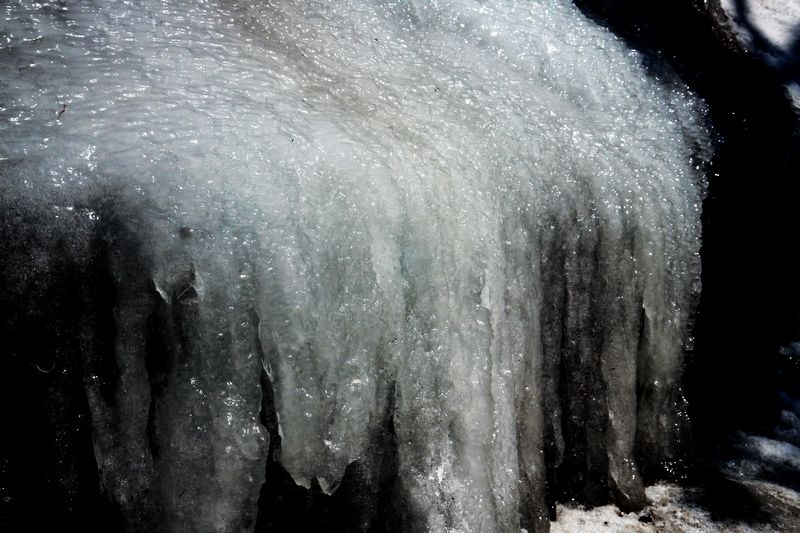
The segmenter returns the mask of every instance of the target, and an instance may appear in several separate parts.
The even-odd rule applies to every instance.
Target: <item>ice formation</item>
[[[3,215],[3,273],[11,297],[31,302],[18,312],[25,320],[70,298],[75,311],[52,324],[65,352],[81,358],[100,481],[131,530],[234,531],[254,528],[268,454],[300,485],[334,493],[349,464],[361,464],[363,493],[373,498],[381,469],[392,464],[390,491],[404,531],[539,531],[548,529],[547,499],[564,498],[636,508],[645,500],[641,471],[658,472],[677,458],[685,423],[680,380],[694,299],[699,289],[699,213],[703,186],[696,157],[704,151],[702,107],[681,85],[648,75],[639,55],[563,1],[506,2],[438,1],[244,2],[225,0],[19,1],[4,3],[0,53],[0,205]]]

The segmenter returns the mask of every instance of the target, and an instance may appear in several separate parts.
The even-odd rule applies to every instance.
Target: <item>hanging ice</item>
[[[649,77],[637,54],[581,16],[569,2],[264,2],[149,0],[141,2],[6,2],[0,50],[0,193],[6,233],[4,270],[11,292],[35,305],[57,305],[63,283],[79,301],[79,312],[66,318],[63,343],[82,358],[100,479],[132,530],[227,531],[252,528],[269,450],[298,484],[334,492],[348,465],[361,460],[366,485],[379,474],[382,436],[391,426],[396,443],[395,501],[404,528],[432,531],[510,531],[547,529],[547,494],[636,507],[644,500],[641,468],[654,472],[676,459],[682,431],[681,361],[699,278],[699,209],[703,185],[692,159],[703,150],[701,107],[683,87]]]

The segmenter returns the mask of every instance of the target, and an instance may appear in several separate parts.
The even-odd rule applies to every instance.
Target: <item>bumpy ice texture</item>
[[[699,277],[699,210],[703,186],[692,158],[703,149],[701,107],[684,88],[648,77],[639,56],[563,1],[523,2],[420,1],[246,2],[215,0],[5,2],[0,43],[0,201],[4,215],[2,268],[10,296],[28,302],[16,319],[33,320],[67,296],[80,302],[56,337],[81,360],[101,483],[132,530],[232,531],[253,528],[267,461],[277,461],[299,485],[334,493],[348,465],[361,462],[365,495],[384,464],[392,465],[390,495],[402,528],[432,531],[544,531],[548,526],[546,498],[571,498],[636,508],[645,502],[641,469],[657,473],[677,458],[684,425],[680,367]],[[392,451],[375,445],[391,430]]]

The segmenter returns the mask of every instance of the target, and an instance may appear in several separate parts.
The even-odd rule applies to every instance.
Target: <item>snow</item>
[[[720,3],[737,39],[747,48],[762,56],[767,63],[779,70],[789,70],[786,87],[794,102],[796,107],[800,108],[800,78],[798,78],[797,63],[800,57],[800,3],[793,0],[721,0]]]
[[[721,5],[729,17],[734,22],[738,37],[752,46],[759,46],[754,41],[754,33],[761,33],[770,45],[774,46],[783,53],[789,53],[798,37],[798,25],[800,25],[800,4],[791,0],[721,0]]]
[[[559,505],[557,512],[557,520],[552,522],[551,533],[607,532],[612,533],[767,533],[776,531],[776,522],[743,521],[730,519],[724,520],[714,516],[709,510],[696,502],[699,489],[681,487],[669,484],[658,484],[647,488],[647,496],[651,503],[642,511],[635,513],[624,513],[611,504],[587,510]],[[800,508],[800,493],[776,484],[746,481],[751,491],[777,498],[785,513],[797,512]],[[778,530],[789,531],[798,524],[795,519],[782,527],[778,521]]]

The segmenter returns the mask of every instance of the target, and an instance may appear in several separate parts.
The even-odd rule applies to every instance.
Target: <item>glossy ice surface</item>
[[[662,468],[676,457],[684,415],[679,378],[694,298],[699,290],[699,215],[703,184],[696,166],[706,147],[701,106],[684,87],[649,76],[636,53],[585,18],[567,1],[513,2],[432,1],[248,2],[205,0],[10,2],[0,6],[0,203],[5,212],[35,221],[37,245],[17,248],[9,272],[21,294],[52,283],[65,261],[87,281],[81,331],[69,332],[80,341],[100,479],[135,529],[146,520],[170,530],[233,531],[252,528],[271,438],[262,421],[262,366],[271,381],[280,429],[280,462],[298,484],[334,491],[348,464],[375,452],[369,445],[390,421],[396,433],[397,474],[410,527],[431,531],[509,531],[546,529],[545,472],[558,472],[560,482],[635,508],[644,498],[639,461]]]

